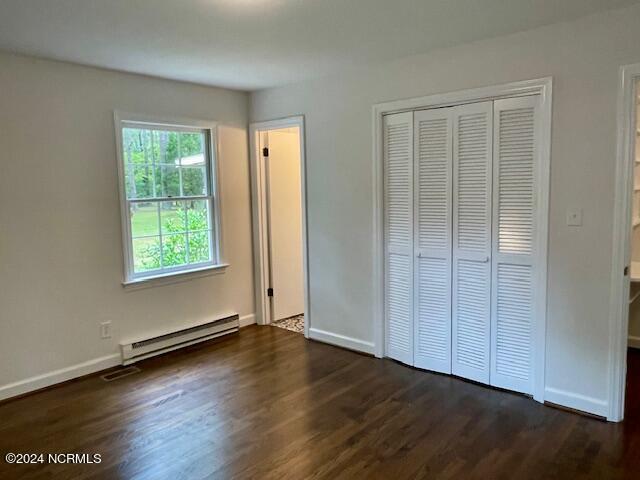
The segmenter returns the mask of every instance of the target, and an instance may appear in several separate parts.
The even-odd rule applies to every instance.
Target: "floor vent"
[[[235,314],[230,316],[218,319],[213,321],[158,335],[147,338],[141,339],[128,343],[124,343],[120,344],[122,357],[122,365],[128,365],[137,361],[181,348],[238,331],[239,329],[239,316]]]
[[[102,375],[101,376],[102,380],[109,382],[137,373],[141,371],[138,367],[132,366],[124,368]]]

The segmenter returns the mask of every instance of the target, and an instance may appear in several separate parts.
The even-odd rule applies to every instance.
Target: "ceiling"
[[[639,0],[0,0],[0,49],[38,56],[198,83],[250,90],[277,86],[331,73],[346,67],[380,62],[444,47],[515,32],[632,4]]]

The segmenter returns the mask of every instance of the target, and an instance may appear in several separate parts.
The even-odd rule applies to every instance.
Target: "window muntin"
[[[207,129],[178,127],[125,121],[120,124],[121,132],[126,224],[127,238],[128,281],[199,269],[218,263],[215,218],[214,185],[212,151],[212,132]]]

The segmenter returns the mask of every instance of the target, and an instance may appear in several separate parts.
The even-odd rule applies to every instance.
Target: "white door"
[[[492,338],[491,385],[529,394],[533,392],[533,352],[535,255],[536,163],[536,113],[539,97],[532,96],[494,101],[494,188],[493,201],[494,217],[492,319]]]
[[[414,120],[414,222],[415,226],[414,241],[414,283],[415,287],[414,310],[414,366],[445,373],[451,373],[451,237],[452,191],[452,108],[444,108],[415,112]]]
[[[536,257],[537,123],[538,95],[384,116],[385,297],[386,355],[417,367],[456,375],[499,387],[529,394],[533,391],[533,371],[536,263],[547,260]]]
[[[455,107],[453,113],[453,274],[452,297],[452,374],[476,381],[489,384],[490,377],[491,244],[492,240],[491,219],[492,159],[493,101]]]
[[[384,203],[385,219],[384,223],[385,251],[385,296],[386,356],[413,365],[413,114],[409,112],[385,116],[383,124],[384,172]]]
[[[272,303],[272,320],[275,321],[304,313],[303,269],[302,254],[302,219],[300,147],[299,128],[293,127],[288,129],[272,130],[267,133],[269,155],[265,157],[266,165],[269,224],[269,239],[271,286],[273,290]]]

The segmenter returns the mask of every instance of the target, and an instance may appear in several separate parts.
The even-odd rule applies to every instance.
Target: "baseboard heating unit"
[[[228,334],[238,332],[239,328],[239,315],[235,314],[220,319],[175,331],[128,343],[121,343],[122,365],[128,365],[144,359]]]

